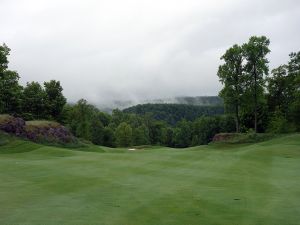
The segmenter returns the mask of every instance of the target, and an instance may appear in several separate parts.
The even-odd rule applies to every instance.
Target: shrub
[[[281,111],[277,110],[272,116],[270,120],[268,125],[267,132],[271,133],[275,133],[277,134],[282,133],[286,133],[293,132],[295,129],[287,120],[284,116]]]

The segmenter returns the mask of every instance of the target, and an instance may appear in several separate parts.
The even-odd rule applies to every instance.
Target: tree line
[[[215,134],[221,132],[230,132],[234,131],[234,121],[232,117],[224,115],[210,116],[202,116],[193,121],[188,121],[184,119],[180,121],[173,126],[164,121],[154,119],[151,113],[140,115],[132,113],[127,113],[117,109],[113,111],[111,115],[103,112],[83,99],[78,101],[75,105],[66,105],[62,113],[62,122],[78,137],[89,140],[95,144],[113,147],[122,147],[146,145],[160,145],[172,147],[185,147],[206,144],[211,141]]]
[[[206,144],[211,141],[215,134],[221,132],[246,132],[252,129],[258,132],[273,132],[278,133],[300,131],[300,52],[290,54],[290,59],[286,64],[272,70],[270,76],[267,55],[270,51],[269,46],[270,40],[263,36],[261,37],[251,37],[249,41],[241,46],[235,45],[228,49],[222,57],[223,63],[219,68],[218,75],[224,86],[219,95],[224,99],[226,115],[223,114],[223,108],[219,106],[213,107],[201,108],[185,105],[151,105],[137,106],[124,111],[116,110],[109,114],[103,112],[85,100],[81,99],[75,104],[67,104],[59,81],[52,80],[41,85],[37,82],[27,83],[24,87],[19,84],[19,76],[17,72],[8,69],[8,57],[10,50],[5,44],[0,45],[0,115],[5,113],[23,117],[26,120],[44,119],[57,121],[68,127],[75,136],[99,145],[114,147],[121,147],[145,145],[160,145],[172,147],[185,147]]]
[[[255,132],[279,132],[300,131],[300,52],[290,54],[290,59],[287,64],[281,65],[277,68],[273,69],[269,75],[269,63],[267,56],[270,51],[269,47],[270,41],[267,37],[263,36],[260,37],[252,36],[248,42],[241,45],[236,44],[229,48],[221,58],[225,62],[219,67],[218,74],[220,80],[224,86],[219,95],[223,98],[226,108],[226,112],[233,115],[235,119],[236,132],[244,131],[252,127]]]
[[[12,71],[8,69],[8,57],[11,50],[4,44],[1,46],[0,44],[0,113],[5,114],[10,114],[20,116],[27,120],[40,119],[59,120],[61,112],[66,103],[66,99],[62,94],[63,89],[61,86],[59,81],[52,80],[48,82],[44,82],[43,86],[37,82],[33,82],[27,83],[25,87],[19,84],[19,76],[16,71]]]
[[[52,80],[41,84],[37,82],[29,82],[24,87],[19,84],[19,76],[17,72],[8,69],[8,57],[10,50],[5,44],[0,47],[0,114],[10,114],[24,118],[26,120],[54,120],[59,122],[68,127],[75,136],[82,139],[90,141],[95,144],[113,147],[125,147],[135,145],[161,145],[173,147],[186,147],[194,145],[205,144],[211,140],[214,134],[221,131],[228,132],[232,132],[232,118],[225,116],[217,116],[196,118],[197,113],[208,115],[221,114],[223,111],[222,107],[216,108],[212,107],[196,109],[186,105],[180,106],[176,115],[175,111],[176,105],[159,106],[157,112],[165,110],[166,114],[173,115],[175,119],[170,120],[169,117],[160,117],[159,120],[155,119],[152,114],[146,112],[141,115],[128,112],[123,112],[115,109],[111,115],[100,111],[99,109],[82,99],[75,104],[66,104],[66,99],[62,94],[63,89],[58,81]],[[183,118],[189,119],[195,121],[188,121]]]

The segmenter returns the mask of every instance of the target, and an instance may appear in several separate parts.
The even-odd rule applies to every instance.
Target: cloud
[[[277,66],[287,61],[289,52],[300,50],[300,32],[299,28],[300,14],[300,2],[296,0],[276,1],[242,0],[209,1],[187,0],[89,0],[85,1],[73,0],[1,0],[0,29],[1,42],[7,43],[12,50],[10,58],[10,68],[17,70],[23,83],[34,80],[41,81],[56,79],[61,81],[64,88],[64,93],[71,102],[83,97],[96,104],[108,103],[115,100],[130,99],[139,100],[153,98],[189,95],[216,95],[221,87],[216,74],[221,54],[233,44],[246,42],[251,35],[267,35],[271,40],[271,48],[272,52],[269,57],[272,67]]]

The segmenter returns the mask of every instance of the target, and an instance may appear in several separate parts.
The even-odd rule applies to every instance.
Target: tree
[[[223,97],[225,105],[229,108],[229,111],[233,110],[234,112],[236,124],[236,131],[238,134],[240,127],[240,119],[239,110],[241,106],[244,90],[244,85],[243,62],[243,48],[237,45],[232,46],[234,47],[229,48],[226,53],[220,58],[226,62],[219,67],[218,74],[220,80],[224,86],[220,93],[220,96]]]
[[[209,143],[213,138],[215,134],[219,133],[220,129],[220,127],[218,119],[215,117],[201,117],[194,121],[193,126],[193,132],[192,134],[194,139],[192,144],[195,145],[197,144],[200,145]],[[198,140],[198,143],[195,142]]]
[[[19,84],[18,82],[19,80],[19,76],[17,72],[13,71],[7,70],[9,61],[8,62],[8,58],[10,51],[10,49],[4,44],[0,46],[0,100],[0,113],[9,113],[14,114],[19,112],[20,111],[21,95],[22,88]]]
[[[91,125],[91,139],[92,143],[98,145],[102,145],[103,143],[104,132],[104,128],[102,122],[98,119],[96,119]]]
[[[41,85],[37,82],[30,82],[32,83],[27,83],[27,84],[23,91],[22,106],[22,112],[26,119],[40,119],[44,117],[45,115],[45,98],[46,94],[44,90]]]
[[[294,130],[293,126],[289,123],[288,122],[286,118],[280,109],[276,109],[274,113],[273,112],[268,125],[267,132],[272,133],[284,133],[293,132]]]
[[[171,127],[167,127],[166,130],[166,140],[165,145],[170,147],[174,146],[173,139],[173,129]]]
[[[130,125],[125,122],[122,122],[117,128],[115,132],[115,134],[117,146],[123,147],[127,147],[131,145],[132,143],[132,129]]]
[[[191,123],[186,121],[187,120],[181,120],[177,125],[175,129],[174,136],[174,140],[173,140],[175,147],[186,147],[190,146],[191,142],[192,133],[191,128]]]
[[[216,116],[216,118],[218,118],[219,123],[218,127],[219,125],[220,132],[227,133],[233,132],[236,129],[235,124],[235,118],[230,115],[224,115],[220,116]]]
[[[144,125],[142,125],[138,127],[133,129],[132,136],[132,138],[134,145],[140,146],[138,145],[146,145],[150,144],[149,129]]]
[[[289,107],[290,114],[293,121],[297,127],[297,130],[300,131],[300,50],[299,52],[290,54],[290,60],[288,63],[288,76],[290,77],[291,83],[289,88],[292,89],[292,99],[291,103]]]
[[[159,145],[163,143],[165,143],[166,139],[166,133],[165,131],[166,125],[167,124],[161,121],[152,120],[148,120],[148,125],[150,140],[151,144],[155,145]]]
[[[115,147],[115,137],[113,129],[109,127],[105,127],[103,131],[103,145],[106,146],[111,147]]]
[[[19,76],[15,71],[6,70],[0,74],[0,94],[1,92],[0,99],[0,113],[4,113],[15,114],[20,112],[21,102],[22,87],[18,84]]]
[[[46,95],[45,103],[47,111],[47,116],[48,114],[51,118],[58,119],[62,111],[64,106],[66,103],[66,99],[62,93],[63,89],[61,86],[59,81],[52,80],[48,82],[44,82],[45,91]]]
[[[268,86],[267,84],[268,96],[268,104],[270,112],[274,112],[275,110],[279,110],[283,113],[285,118],[287,117],[288,109],[293,97],[293,89],[291,88],[293,84],[293,78],[292,80],[290,76],[288,76],[287,66],[286,65],[282,65],[272,70],[272,76],[271,76],[267,78]]]
[[[111,115],[107,114],[109,113],[100,112],[99,110],[98,114],[98,118],[99,118],[103,125],[104,126],[108,126],[111,121]]]
[[[70,109],[66,112],[67,114],[67,118],[66,122],[70,128],[73,133],[78,137],[84,138],[84,139],[88,140],[92,140],[92,135],[91,126],[95,119],[98,112],[98,109],[91,105],[85,100],[81,99]]]
[[[6,44],[5,43],[2,45],[0,45],[0,74],[2,74],[8,67],[8,62],[9,64],[8,58],[10,51],[10,50]]]
[[[245,58],[246,62],[245,67],[245,71],[247,74],[246,84],[248,95],[253,96],[254,116],[254,129],[256,133],[257,131],[258,104],[258,102],[263,96],[263,89],[265,81],[264,76],[268,74],[268,60],[265,56],[270,52],[269,48],[270,40],[264,36],[258,37],[254,36],[249,39],[248,43],[247,43],[242,46],[243,50],[243,54]]]

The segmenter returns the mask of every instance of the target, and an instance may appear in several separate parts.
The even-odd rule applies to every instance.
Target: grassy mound
[[[182,149],[157,148],[147,151],[129,151],[125,149],[113,149],[88,146],[93,149],[98,148],[104,153],[80,151],[73,151],[69,149],[45,146],[11,137],[6,137],[10,143],[0,146],[0,196],[2,207],[0,211],[0,224],[36,225],[73,224],[94,224],[117,225],[121,224],[144,225],[162,224],[166,225],[199,224],[243,225],[262,224],[277,224],[284,225],[299,224],[300,218],[300,181],[299,177],[300,167],[300,134],[293,134],[253,144],[224,144],[204,146]],[[114,152],[124,152],[118,155]]]

